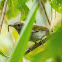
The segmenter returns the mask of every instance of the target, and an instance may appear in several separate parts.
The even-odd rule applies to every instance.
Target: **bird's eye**
[[[18,24],[18,27],[20,27],[20,24]]]

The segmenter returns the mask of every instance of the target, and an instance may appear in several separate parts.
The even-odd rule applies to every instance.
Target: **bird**
[[[43,37],[46,36],[50,35],[49,34],[49,29],[45,27],[36,25],[33,25],[32,31],[31,34],[29,41],[31,41],[35,42],[35,45],[39,39],[40,40],[41,40],[40,42],[43,43],[42,40]],[[11,25],[7,25],[13,27],[17,30],[17,31],[20,35],[20,31],[21,31],[24,24],[24,22],[17,22]]]

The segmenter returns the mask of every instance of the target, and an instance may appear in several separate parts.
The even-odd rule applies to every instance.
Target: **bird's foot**
[[[30,51],[31,51],[31,48],[27,49]]]
[[[43,44],[42,40],[41,38],[40,45]]]

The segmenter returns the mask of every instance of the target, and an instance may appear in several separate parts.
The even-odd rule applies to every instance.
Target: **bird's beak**
[[[9,33],[9,28],[10,26],[13,27],[13,25],[8,25],[8,31]]]
[[[13,27],[15,26],[13,25],[7,25]]]

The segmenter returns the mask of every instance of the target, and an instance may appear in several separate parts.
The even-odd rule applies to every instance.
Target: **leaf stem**
[[[5,14],[8,1],[9,0],[5,0],[5,1],[2,13],[0,25],[0,33],[1,31],[1,30],[4,18]]]

